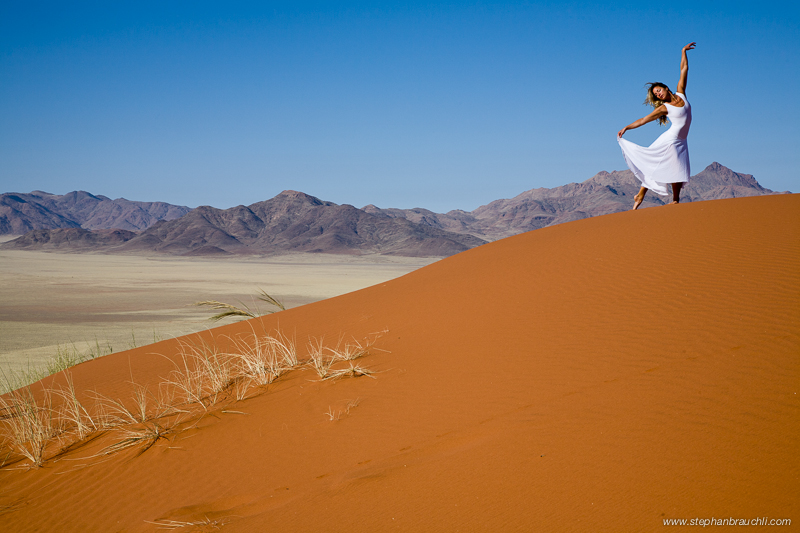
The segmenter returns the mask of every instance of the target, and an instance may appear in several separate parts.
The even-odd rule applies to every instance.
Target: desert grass
[[[335,421],[339,420],[344,416],[350,415],[351,410],[359,405],[361,400],[358,398],[354,400],[347,400],[347,403],[344,408],[334,411],[332,407],[329,406],[328,411],[324,414],[328,417],[329,421]]]
[[[245,374],[254,378],[262,384],[269,384],[286,372],[295,368],[299,365],[299,361],[295,341],[282,333],[278,332],[274,335],[265,335],[260,337],[254,334],[251,341],[243,346],[240,340],[236,342],[238,350],[235,354],[241,364],[241,369]]]
[[[122,439],[105,448],[100,455],[106,455],[141,444],[143,451],[171,433],[185,411],[175,407],[169,396],[151,394],[147,387],[135,384],[132,398],[128,403],[90,392],[86,395],[94,398],[93,409],[89,408],[79,399],[70,372],[65,372],[66,387],[56,383],[49,388],[42,387],[42,403],[38,403],[30,386],[0,396],[0,434],[3,438],[3,447],[9,448],[2,465],[14,463],[16,459],[9,461],[10,454],[17,453],[19,458],[28,459],[32,467],[41,467],[45,460],[45,451],[49,444],[57,440],[63,445],[60,451],[55,452],[56,457],[74,445],[99,432],[113,430],[122,433]],[[171,416],[169,424],[162,420]]]
[[[44,389],[43,400],[41,406],[37,401],[33,392],[30,387],[25,387],[0,397],[0,418],[4,423],[0,431],[7,446],[29,460],[32,467],[41,467],[44,462],[44,453],[47,445],[60,431],[59,422],[55,416],[52,407],[52,394],[50,390]]]
[[[209,320],[216,321],[231,317],[256,318],[258,315],[247,306],[240,302],[241,307],[226,303],[214,300],[198,301],[193,305],[208,307],[215,311],[222,311],[208,318]]]
[[[342,345],[342,339],[339,340],[336,347],[331,349],[338,360],[345,361],[351,361],[371,354],[377,351],[386,352],[375,347],[376,342],[386,331],[382,332],[374,333],[369,335],[360,341],[354,338]]]
[[[201,340],[195,343],[181,342],[180,363],[176,363],[176,369],[171,373],[164,385],[175,390],[188,404],[199,404],[205,411],[217,402],[219,395],[235,383],[236,377],[234,358],[228,354],[220,352],[215,344]]]
[[[300,364],[294,340],[279,332],[276,332],[276,336],[272,337],[272,341],[275,345],[278,354],[286,367],[294,369],[298,367]]]
[[[233,388],[234,395],[237,401],[244,401],[250,397],[249,393],[251,388],[253,384],[253,381],[247,378],[242,378],[235,381]]]
[[[234,365],[234,391],[237,401],[245,400],[251,387],[263,387],[272,383],[283,375],[299,366],[295,341],[287,336],[278,332],[273,335],[266,335],[260,336],[254,333],[248,338],[231,338],[234,350],[228,354]]]
[[[354,364],[350,362],[347,368],[332,370],[325,379],[335,380],[350,377],[357,377],[364,376],[376,379],[373,371],[358,364]]]
[[[332,365],[337,362],[337,353],[333,350],[323,345],[323,339],[317,339],[309,340],[308,347],[308,353],[310,360],[308,365],[312,367],[321,379],[327,379],[330,374]]]
[[[58,345],[55,353],[50,360],[39,366],[32,366],[28,364],[27,368],[0,370],[0,394],[4,394],[24,387],[34,383],[44,378],[62,371],[84,362],[113,353],[113,347],[107,342],[103,346],[96,337],[94,346],[89,346],[84,350],[79,350],[73,341],[63,346]]]
[[[76,365],[86,360],[85,355],[78,351],[74,344],[70,346],[68,345],[64,347],[58,346],[56,350],[56,355],[49,361],[46,364],[47,375],[51,375]]]
[[[259,293],[256,297],[257,300],[264,302],[276,308],[272,310],[268,310],[263,314],[256,304],[253,309],[240,301],[239,303],[241,307],[226,303],[214,300],[209,300],[197,302],[193,305],[209,307],[213,310],[221,311],[208,319],[215,321],[230,317],[255,318],[259,316],[285,310],[284,304],[276,298],[270,295],[262,289],[259,289]]]
[[[41,367],[31,366],[29,361],[27,368],[16,370],[10,368],[5,370],[0,369],[0,394],[5,394],[31,385],[49,375],[45,369]]]
[[[100,428],[97,419],[83,404],[78,398],[75,389],[71,373],[66,370],[64,374],[66,382],[66,388],[58,387],[51,389],[53,393],[61,398],[61,405],[58,411],[57,415],[68,427],[73,428],[77,435],[78,440],[82,440]]]
[[[56,455],[100,432],[111,432],[119,437],[93,457],[108,455],[135,448],[143,453],[159,442],[178,434],[187,420],[201,419],[219,402],[224,400],[223,413],[227,404],[248,399],[253,388],[263,393],[277,379],[290,372],[309,367],[313,368],[322,381],[364,376],[375,378],[373,370],[354,362],[373,351],[377,336],[371,336],[361,341],[340,342],[334,347],[325,346],[322,338],[309,340],[307,358],[300,359],[293,338],[279,332],[258,335],[253,332],[252,336],[230,339],[231,350],[222,351],[216,342],[201,340],[179,342],[178,354],[170,358],[176,367],[152,391],[147,386],[131,382],[132,394],[127,400],[113,399],[91,391],[83,394],[94,401],[92,408],[79,398],[70,371],[64,371],[65,385],[53,382],[37,396],[29,386],[19,388],[0,396],[0,434],[3,438],[0,455],[7,451],[2,466],[27,459],[32,467],[41,467],[45,461],[45,452],[51,442],[66,443]],[[361,400],[353,400],[337,412],[329,408],[328,417],[336,421],[349,413]]]
[[[142,454],[152,447],[161,439],[168,439],[174,432],[181,419],[177,418],[169,424],[166,424],[157,420],[153,420],[132,426],[118,428],[117,431],[121,433],[122,439],[104,448],[98,455],[109,455],[134,447],[138,447],[139,449],[137,456]]]
[[[180,411],[173,404],[173,396],[155,395],[150,392],[147,386],[131,382],[133,389],[131,400],[127,404],[119,399],[112,399],[95,392],[89,394],[94,397],[95,403],[94,415],[95,427],[99,429],[108,429],[133,424],[141,424],[153,419],[165,417]],[[159,387],[159,391],[171,391],[165,387]]]
[[[89,458],[112,454],[135,447],[139,447],[138,457],[162,439],[167,439],[178,432],[178,428],[185,418],[189,418],[191,414],[189,410],[180,408],[175,399],[174,391],[163,382],[159,386],[156,393],[151,392],[147,386],[131,382],[133,390],[130,400],[126,403],[118,399],[111,399],[96,392],[92,394],[95,400],[95,427],[119,435],[119,439]]]
[[[206,516],[203,520],[189,521],[164,520],[148,521],[144,522],[158,526],[158,530],[174,530],[184,528],[191,528],[196,531],[207,531],[218,530],[230,521],[230,518],[225,518],[214,520]]]
[[[275,307],[280,311],[284,311],[285,307],[283,303],[279,300],[273,297],[267,293],[263,289],[259,288],[259,294],[257,297],[257,299]]]
[[[200,374],[202,380],[206,385],[207,397],[212,405],[216,403],[220,394],[231,386],[235,379],[235,370],[233,361],[229,354],[219,352],[214,345],[203,344],[202,349],[197,352],[195,356],[196,366],[196,372]]]
[[[300,364],[294,340],[277,331],[274,335],[259,336],[254,334],[249,338],[241,338],[231,339],[234,351],[222,352],[217,348],[217,344],[201,341],[193,343],[182,342],[179,354],[180,360],[165,382],[166,386],[172,388],[186,403],[199,405],[206,411],[215,404],[225,392],[232,390],[237,400],[245,399],[251,386],[263,386],[268,385],[289,371],[298,368]]]
[[[372,334],[360,341],[356,339],[343,343],[341,337],[335,347],[325,347],[322,339],[310,339],[308,347],[309,360],[308,365],[314,369],[321,380],[331,380],[346,377],[372,376],[374,372],[358,364],[353,364],[354,360],[364,357],[378,350],[374,343],[386,331]],[[333,368],[339,362],[346,362],[350,365],[345,368]]]

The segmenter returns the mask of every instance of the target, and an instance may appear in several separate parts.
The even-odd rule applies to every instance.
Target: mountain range
[[[497,200],[469,212],[454,210],[444,214],[439,214],[423,209],[381,209],[373,205],[365,206],[364,210],[375,215],[406,219],[422,225],[428,225],[453,232],[470,234],[486,240],[494,240],[548,226],[585,218],[629,210],[633,203],[633,197],[639,190],[641,184],[630,170],[609,172],[602,171],[591,178],[581,183],[573,183],[553,188],[539,188],[526,191],[513,198]],[[718,163],[714,162],[696,175],[691,177],[689,184],[681,192],[681,202],[686,202],[771,194],[776,193],[761,186],[752,175],[737,173]],[[672,198],[659,196],[651,192],[646,196],[641,208],[663,205]]]
[[[132,231],[143,231],[159,220],[174,220],[191,211],[189,207],[174,205],[162,202],[147,202],[131,201],[121,198],[114,200],[101,195],[93,195],[84,191],[71,192],[64,195],[57,195],[41,191],[35,191],[26,194],[18,193],[7,193],[0,195],[0,234],[24,234],[32,230],[66,228],[103,229],[120,229]]]
[[[375,253],[409,256],[446,256],[504,237],[564,222],[630,209],[640,184],[630,171],[601,172],[586,181],[553,188],[532,189],[510,199],[497,200],[469,212],[459,210],[437,213],[421,208],[409,209],[381,208],[370,204],[360,209],[347,204],[339,205],[296,191],[285,191],[269,200],[223,210],[204,205],[194,209],[157,202],[133,202],[123,199],[113,200],[83,192],[75,192],[61,196],[35,191],[29,194],[5,194],[0,197],[0,233],[21,233],[20,229],[31,230],[21,237],[3,244],[0,248],[115,253],[163,253],[177,255],[273,254],[291,252],[351,254]],[[737,173],[718,163],[713,163],[692,178],[681,194],[683,202],[761,195],[776,193],[761,186],[752,175]],[[650,193],[641,207],[663,205],[667,198]]]

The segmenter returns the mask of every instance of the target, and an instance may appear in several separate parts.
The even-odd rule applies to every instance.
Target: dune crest
[[[576,221],[512,237],[463,252],[383,284],[247,322],[224,326],[199,336],[223,350],[249,332],[279,330],[303,344],[309,338],[359,338],[385,330],[376,346],[382,349],[364,360],[376,377],[321,381],[309,368],[273,382],[261,394],[204,417],[192,429],[157,443],[140,455],[128,449],[82,469],[81,455],[107,442],[105,435],[34,470],[0,468],[0,529],[10,531],[152,531],[168,523],[219,525],[222,531],[660,531],[666,518],[765,516],[798,519],[800,331],[800,195],[778,195],[683,204]],[[117,397],[130,396],[130,381],[153,385],[172,368],[180,338],[101,358],[72,369],[76,389]]]

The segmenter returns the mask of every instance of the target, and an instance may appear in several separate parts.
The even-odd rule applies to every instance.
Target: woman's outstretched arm
[[[680,74],[680,78],[678,83],[676,92],[684,94],[686,88],[688,72],[688,62],[687,51],[695,48],[695,42],[692,42],[683,47],[682,52],[681,67]]]
[[[657,119],[662,116],[666,115],[668,111],[664,105],[661,105],[648,115],[642,118],[635,121],[618,132],[618,137],[622,137],[622,136],[626,131],[631,129],[635,129],[643,125],[653,121]]]

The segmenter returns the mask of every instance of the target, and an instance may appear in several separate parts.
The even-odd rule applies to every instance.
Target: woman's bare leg
[[[635,195],[634,199],[634,203],[633,210],[637,210],[643,201],[646,194],[648,190],[646,187],[641,187],[639,192]]]
[[[680,192],[682,188],[683,184],[682,182],[677,182],[679,183],[672,183],[673,199],[671,203],[672,204],[678,204],[680,200]]]

